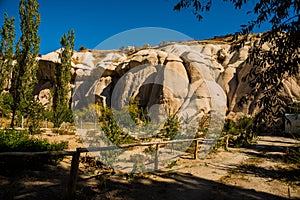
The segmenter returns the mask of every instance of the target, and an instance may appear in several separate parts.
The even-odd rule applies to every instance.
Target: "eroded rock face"
[[[152,116],[163,116],[166,108],[171,115],[177,112],[185,100],[188,93],[189,86],[189,79],[185,68],[182,59],[175,55],[158,50],[154,50],[142,50],[133,55],[118,66],[116,70],[121,77],[117,80],[115,82],[111,98],[111,105],[115,108],[119,109],[128,106],[130,101],[136,99],[138,102],[139,106],[145,109],[147,108]]]
[[[145,110],[148,110],[151,119],[157,118],[159,120],[171,114],[177,114],[181,117],[190,118],[198,118],[206,113],[217,110],[225,116],[226,106],[226,96],[221,86],[217,83],[221,77],[224,68],[211,57],[197,51],[189,46],[176,45],[171,47],[172,52],[169,52],[165,49],[152,49],[142,50],[135,53],[122,60],[105,59],[96,65],[102,72],[94,81],[90,81],[90,86],[95,80],[94,89],[89,90],[89,96],[96,95],[96,100],[105,105],[109,105],[116,109],[127,107],[132,100],[138,101],[138,105]],[[82,83],[75,88],[85,88],[86,83]],[[84,92],[77,92],[82,98]]]
[[[249,102],[241,107],[237,105],[241,98],[251,90],[247,82],[243,82],[242,78],[248,73],[251,68],[250,64],[245,63],[252,40],[246,46],[235,52],[230,52],[230,44],[223,43],[201,44],[197,42],[172,44],[161,47],[149,48],[126,54],[127,53],[115,51],[104,53],[99,51],[81,52],[76,52],[73,57],[72,69],[70,73],[75,81],[73,85],[74,91],[79,91],[73,97],[77,103],[73,104],[83,106],[95,100],[100,103],[118,108],[126,107],[132,99],[137,100],[140,107],[149,109],[150,115],[157,116],[163,115],[166,110],[170,115],[175,113],[181,116],[200,116],[218,110],[227,113],[229,117],[235,119],[245,115],[257,113],[257,108],[253,102]],[[40,61],[40,70],[38,73],[38,78],[43,85],[40,90],[40,101],[46,102],[46,89],[51,89],[51,82],[54,78],[54,73],[55,63],[60,62],[58,52],[53,52],[42,57]],[[293,78],[284,82],[285,93],[290,97],[300,99],[300,93],[299,78]],[[48,85],[44,86],[48,80]]]

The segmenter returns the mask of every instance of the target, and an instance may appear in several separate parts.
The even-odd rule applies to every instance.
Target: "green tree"
[[[0,41],[0,93],[8,86],[7,84],[10,78],[12,72],[14,56],[14,45],[15,35],[14,16],[13,18],[9,18],[9,17],[6,13],[4,16],[4,25],[3,25],[1,30],[0,31],[1,40]]]
[[[33,93],[34,87],[37,81],[36,74],[38,67],[38,63],[37,58],[39,50],[40,40],[38,33],[38,29],[40,22],[39,5],[36,0],[20,0],[19,8],[20,20],[20,26],[22,35],[18,41],[16,48],[16,64],[13,69],[12,75],[11,86],[10,91],[13,99],[12,108],[12,114],[11,127],[14,127],[15,119],[18,110],[22,115],[27,115],[29,110],[28,108],[32,106],[32,104],[36,105],[36,100]],[[32,117],[32,115],[28,115],[28,117]]]
[[[10,119],[11,110],[11,106],[12,100],[11,95],[7,92],[2,92],[0,95],[0,114],[2,118],[5,117],[9,119]]]
[[[10,94],[6,92],[2,92],[7,89],[8,89],[9,85],[9,80],[11,77],[13,67],[14,53],[15,28],[14,23],[14,18],[10,18],[6,13],[4,16],[4,23],[1,30],[0,31],[0,38],[1,36],[0,45],[0,112],[2,117],[6,116],[7,117],[8,117],[10,112],[11,112],[11,104],[12,100]]]
[[[70,31],[66,34],[68,35],[64,34],[60,41],[62,48],[60,55],[61,63],[56,65],[55,74],[55,81],[53,89],[53,117],[54,127],[58,127],[65,121],[72,121],[72,112],[70,108],[70,102],[69,98],[70,88],[71,75],[70,74],[71,64],[74,46],[74,30]]]
[[[278,123],[283,117],[288,107],[287,102],[292,101],[282,94],[283,86],[283,82],[289,78],[296,77],[299,73],[299,52],[300,36],[299,32],[300,24],[300,4],[299,0],[257,0],[250,11],[247,12],[256,15],[251,21],[241,26],[241,31],[235,34],[236,44],[234,49],[242,47],[247,39],[248,34],[252,33],[255,27],[259,28],[262,24],[267,23],[271,25],[271,30],[261,34],[260,38],[251,49],[247,61],[253,66],[248,74],[243,80],[247,80],[252,88],[251,92],[243,97],[239,104],[241,104],[254,99],[256,103],[261,109],[256,115],[254,121],[254,125],[259,128],[262,123],[265,128],[274,127],[281,123]],[[213,0],[181,0],[174,6],[174,10],[189,9],[195,14],[198,20],[202,20],[202,13],[210,10]],[[242,8],[245,4],[249,3],[249,0],[222,0],[233,3],[236,9]],[[262,47],[269,43],[271,47],[268,49]]]

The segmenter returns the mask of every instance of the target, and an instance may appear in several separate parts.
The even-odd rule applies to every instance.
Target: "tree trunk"
[[[14,128],[15,117],[16,113],[16,109],[13,109],[12,113],[12,117],[10,127],[13,128]]]

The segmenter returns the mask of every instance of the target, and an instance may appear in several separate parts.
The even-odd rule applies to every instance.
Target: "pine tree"
[[[22,33],[21,37],[18,41],[16,48],[16,60],[17,62],[13,69],[10,91],[13,99],[12,108],[12,114],[11,127],[14,127],[15,119],[18,110],[22,114],[26,115],[29,107],[37,101],[34,97],[33,91],[36,83],[37,82],[36,73],[38,69],[38,63],[37,58],[39,50],[40,40],[38,33],[38,29],[40,22],[39,5],[36,0],[20,0],[19,8],[20,20],[21,33]],[[27,117],[31,117],[30,115]]]
[[[73,30],[67,34],[68,35],[64,34],[60,41],[62,47],[60,55],[61,63],[56,65],[55,74],[55,81],[53,91],[53,117],[54,127],[58,127],[65,121],[72,121],[72,112],[70,109],[70,102],[69,98],[70,88],[71,75],[70,74],[71,64],[74,46],[74,30]]]
[[[1,40],[0,41],[0,93],[6,88],[12,72],[14,55],[14,45],[15,35],[14,16],[13,18],[9,18],[8,14],[5,14],[4,17],[4,25],[3,25],[1,30],[0,31]]]

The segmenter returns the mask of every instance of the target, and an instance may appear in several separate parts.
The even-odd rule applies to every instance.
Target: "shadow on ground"
[[[157,172],[140,175],[136,174],[132,176],[127,175],[112,175],[114,176],[102,175],[88,178],[82,171],[78,179],[75,199],[80,200],[96,200],[100,199],[127,200],[145,200],[152,199],[179,200],[210,199],[217,200],[228,199],[237,200],[244,199],[267,200],[286,199],[269,193],[257,191],[253,189],[246,189],[238,186],[234,186],[224,183],[209,180],[194,176],[187,173],[171,172]],[[69,167],[65,168],[58,166],[49,166],[40,171],[27,171],[14,177],[0,176],[0,199],[17,199],[34,200],[38,199],[49,200],[56,200],[65,199],[66,189],[69,176]],[[289,169],[281,168],[275,169],[262,167],[258,165],[253,165],[249,163],[238,165],[235,169],[244,174],[250,174],[261,177],[283,180],[284,181],[295,181],[295,174],[300,174],[300,169]],[[268,142],[251,146],[243,152],[250,157],[260,158],[265,158],[277,161],[281,159],[285,149],[285,144],[290,143],[278,140],[276,146],[269,145]]]
[[[59,167],[53,166],[45,166],[43,170],[25,170],[21,172],[13,174],[8,175],[2,174],[0,176],[0,199],[6,200],[15,199],[24,199],[28,200],[39,199],[65,199],[65,192],[69,175],[69,171]]]
[[[190,200],[197,199],[248,199],[284,199],[281,197],[270,194],[253,190],[244,189],[240,187],[232,186],[192,176],[193,175],[182,173],[153,173],[144,175],[134,175],[133,177],[119,176],[115,175],[104,179],[100,176],[88,179],[79,178],[76,191],[76,199],[80,200],[117,199],[135,200],[144,199],[142,200],[159,199],[182,200],[186,199]],[[68,170],[51,166],[42,171],[28,171],[24,174],[13,177],[0,176],[0,199],[23,199],[29,200],[34,199],[53,200],[66,199],[65,195],[69,172]]]
[[[288,148],[293,148],[297,144],[295,140],[291,139],[290,141],[288,137],[271,137],[268,135],[263,135],[268,137],[260,138],[259,144],[255,144],[251,145],[246,149],[242,150],[242,152],[251,158],[248,163],[242,163],[241,165],[237,166],[236,170],[244,174],[252,174],[259,177],[275,179],[280,180],[287,182],[292,181],[290,182],[300,181],[300,169],[295,165],[292,167],[286,167],[286,153]],[[269,168],[258,166],[263,162],[259,159],[264,159],[270,162],[278,163],[276,167]],[[280,163],[283,163],[281,167]]]
[[[284,198],[270,194],[253,190],[245,189],[236,186],[232,186],[196,177],[189,174],[181,173],[153,173],[148,178],[137,176],[128,181],[124,181],[120,177],[108,179],[105,184],[101,184],[93,188],[82,187],[85,183],[80,181],[77,193],[77,199],[86,199],[83,195],[89,196],[93,199],[131,199],[140,200],[149,199],[184,200],[215,199],[213,200],[230,199],[236,200],[245,199],[273,199],[284,199]]]
[[[276,179],[279,180],[286,182],[293,182],[300,181],[299,177],[300,173],[300,169],[298,168],[291,168],[285,169],[287,168],[275,169],[267,169],[264,167],[256,166],[252,164],[242,164],[244,165],[239,165],[236,170],[238,172],[240,172],[246,175],[249,174],[251,174],[258,177],[266,178],[270,178],[274,180]]]

